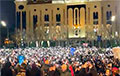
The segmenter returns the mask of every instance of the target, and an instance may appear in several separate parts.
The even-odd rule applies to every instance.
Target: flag
[[[24,61],[24,56],[20,55],[19,57],[18,55],[18,59],[20,66]]]
[[[70,48],[70,52],[73,56],[75,51],[76,51],[75,48]]]

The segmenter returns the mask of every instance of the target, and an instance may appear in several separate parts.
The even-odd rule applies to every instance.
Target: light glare
[[[2,26],[6,27],[6,25],[5,21],[1,21]]]
[[[111,21],[115,21],[115,16],[112,16]]]

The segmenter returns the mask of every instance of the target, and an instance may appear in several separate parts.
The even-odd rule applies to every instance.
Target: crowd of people
[[[50,47],[48,48],[28,48],[20,49],[22,48],[16,49],[0,49],[0,60],[1,76],[120,76],[120,60],[116,58],[115,59],[111,48],[99,49],[101,48],[91,47],[76,47],[74,48],[75,50],[73,54],[71,52],[71,47]],[[21,57],[23,58],[20,58]]]

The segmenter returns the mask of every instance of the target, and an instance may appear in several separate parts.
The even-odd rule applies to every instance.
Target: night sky
[[[14,33],[15,25],[15,7],[14,0],[0,0],[0,21],[2,20],[6,22],[7,26],[9,29],[9,33],[12,34]],[[2,39],[4,39],[7,35],[7,33],[6,28],[2,27],[1,27],[1,23],[0,22],[0,26],[2,29],[0,29],[0,30],[2,33]]]
[[[8,27],[12,29],[13,28],[15,27],[15,7],[14,0],[0,0],[0,20],[4,20],[6,22]]]

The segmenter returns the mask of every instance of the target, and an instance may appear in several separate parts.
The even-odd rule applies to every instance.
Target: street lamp
[[[6,27],[6,22],[4,21],[2,21],[0,22],[3,27]],[[2,43],[1,40],[1,30],[0,32],[0,48]],[[1,29],[1,25],[0,27]]]
[[[112,23],[115,22],[116,16],[112,16],[111,19]],[[112,24],[110,29],[111,31],[111,37],[114,38],[114,36],[112,34]],[[114,27],[114,29],[115,29],[115,28]]]
[[[116,17],[114,16],[112,16],[111,19],[112,22],[114,22]],[[112,31],[112,30],[111,29],[111,31]]]
[[[112,16],[111,19],[112,22],[115,21],[115,16]]]
[[[6,22],[5,21],[1,21],[2,26],[6,27]]]
[[[3,27],[7,27],[7,37],[9,40],[9,27],[8,29],[7,25],[5,21],[0,21],[0,23]],[[0,48],[1,46],[1,30],[0,32]],[[1,28],[1,27],[0,26],[0,28]]]
[[[94,35],[93,38],[94,38],[93,41],[94,39],[93,43],[94,47],[96,44],[95,37],[97,37],[98,28],[97,25],[94,25],[93,28]]]
[[[1,23],[3,27],[7,27],[7,37],[9,40],[9,27],[8,29],[7,25],[5,21],[1,21]]]

